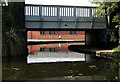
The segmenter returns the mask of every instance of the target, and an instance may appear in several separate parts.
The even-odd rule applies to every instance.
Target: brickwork
[[[40,31],[28,31],[27,34],[27,39],[85,39],[85,31],[76,31],[76,34],[72,34],[71,36],[70,31],[56,31],[56,34],[55,35],[51,35],[50,36],[49,31],[44,31],[45,33],[46,34],[42,35],[41,36]]]
[[[85,31],[76,31],[76,34],[70,34],[70,31],[56,31],[56,34],[55,35],[51,35],[50,36],[49,31],[44,31],[44,35],[42,35],[41,36],[40,31],[28,31],[27,34],[27,39],[68,39],[66,40],[71,39],[85,39]],[[82,44],[82,45],[86,43],[61,43],[63,44],[49,44],[35,45],[29,45],[28,48],[28,52],[32,54],[37,53],[35,52],[40,52],[40,48],[44,48],[43,52],[44,51],[50,51],[50,48],[55,48],[56,53],[57,52],[60,51],[66,51],[64,52],[69,51],[68,46],[71,45],[81,45]]]

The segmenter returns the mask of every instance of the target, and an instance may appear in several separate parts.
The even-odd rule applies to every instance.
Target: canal
[[[23,58],[24,57],[19,57],[3,58],[3,62],[2,71],[3,71],[2,76],[3,80],[92,80],[118,80],[119,72],[118,62],[117,62],[110,58],[111,59],[107,58],[96,57],[95,54],[89,54],[74,52],[69,50],[68,47],[68,46],[73,45],[84,45],[84,43],[58,43],[54,44],[35,44],[27,45],[28,50],[28,54],[27,57]],[[25,53],[24,55],[26,55]]]

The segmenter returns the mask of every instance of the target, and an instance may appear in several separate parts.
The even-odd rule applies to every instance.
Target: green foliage
[[[96,8],[97,10],[98,17],[103,17],[112,13],[113,13],[116,8],[119,8],[117,3],[113,2],[115,3],[105,2],[93,2],[93,4],[96,4],[100,5]]]
[[[120,62],[119,57],[120,59],[120,52],[113,52],[113,57],[114,55],[113,60],[116,62]]]
[[[99,5],[96,9],[99,11],[97,13],[99,17],[103,16],[101,17],[106,16],[110,14],[113,14],[114,12],[115,16],[113,16],[112,21],[112,22],[116,22],[120,24],[120,12],[117,10],[119,10],[120,2],[93,2],[93,4],[99,4]],[[118,27],[118,26],[117,25],[117,27]]]
[[[107,3],[111,5],[107,8],[107,13],[108,11],[111,15],[112,11],[113,13],[115,9],[119,7],[118,6],[116,2],[112,3]]]
[[[113,49],[114,50],[120,50],[120,44],[119,46]]]
[[[117,37],[116,37],[114,32],[109,32],[110,37],[110,41],[116,42],[117,41]]]
[[[97,9],[98,16],[101,17],[105,16],[106,15],[105,10],[105,3],[101,3],[100,5],[100,2],[96,4],[99,4],[99,7],[95,8]]]
[[[98,4],[99,6],[97,8],[98,12],[97,12],[99,17],[103,16],[107,16],[106,17],[110,15],[111,15],[111,20],[109,21],[113,22],[111,23],[116,22],[116,24],[115,28],[119,28],[118,32],[119,36],[120,37],[120,2],[93,2],[94,4]],[[112,31],[110,34],[111,39],[109,40],[115,42],[117,39],[114,35],[114,34]],[[120,50],[120,46],[116,47],[118,48],[114,48],[115,50],[117,50],[115,49]],[[119,37],[118,41],[119,39],[119,43],[120,43],[120,39]],[[103,11],[104,11],[104,12],[103,13]]]
[[[115,15],[112,22],[118,22],[120,24],[120,12],[116,14],[116,17]],[[116,24],[116,28],[119,27],[120,27],[120,25],[117,25]]]

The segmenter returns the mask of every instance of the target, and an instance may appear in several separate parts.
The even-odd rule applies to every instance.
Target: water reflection
[[[8,65],[5,59],[3,59],[4,63],[3,61],[3,80],[92,80],[115,80],[117,75],[118,75],[117,64],[114,62],[112,60],[99,58],[93,59],[91,61],[87,62],[73,62],[51,63],[34,64],[26,64],[24,60],[23,62],[23,58],[12,58],[11,61],[11,65]]]
[[[34,54],[38,52],[68,52],[69,51],[68,46],[71,45],[83,45],[86,43],[57,43],[59,44],[55,43],[57,44],[47,44],[33,45],[29,45],[27,46],[28,50],[29,55],[30,54]]]
[[[86,57],[87,57],[85,54],[76,52],[69,51],[68,46],[71,45],[84,45],[84,43],[60,43],[56,44],[49,44],[35,45],[28,45],[28,50],[29,54],[27,58],[27,63],[38,63],[53,62],[66,62],[81,61],[86,61]]]
[[[29,54],[28,56],[30,59],[32,58],[38,61],[40,57],[41,58],[49,57],[53,58],[57,57],[60,58],[66,58],[71,57],[71,59],[69,59],[66,61],[74,59],[75,60],[74,58],[79,58],[77,59],[83,58],[83,60],[82,61],[86,61],[88,62],[81,62],[80,60],[76,62],[70,62],[72,61],[66,62],[62,62],[46,63],[38,63],[31,64],[27,64],[23,57],[11,57],[10,61],[8,63],[7,58],[3,58],[2,75],[3,80],[90,80],[88,81],[99,80],[118,80],[118,76],[120,75],[119,71],[118,62],[118,58],[116,58],[114,62],[112,59],[98,58],[99,57],[92,58],[92,54],[82,54],[81,56],[81,53],[73,52],[69,51],[68,46],[71,45],[76,45],[76,44],[70,43],[72,44],[67,43],[63,44],[51,44],[33,45],[27,45]],[[41,59],[39,60],[46,61],[44,60],[46,59]],[[82,44],[78,44],[77,45],[81,45]],[[48,59],[46,60],[47,62],[48,60]],[[67,54],[69,55],[64,55]],[[31,59],[29,62],[30,63]],[[56,59],[52,59],[54,60]],[[53,62],[52,60],[51,62]],[[65,47],[62,47],[63,46]],[[51,54],[48,54],[49,53]]]

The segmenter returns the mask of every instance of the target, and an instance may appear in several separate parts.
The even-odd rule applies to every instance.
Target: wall
[[[45,34],[44,35],[40,35],[40,31],[28,31],[27,34],[27,39],[59,39],[59,36],[61,36],[61,39],[85,39],[85,31],[76,31],[77,34],[73,35],[70,35],[70,31],[56,31],[56,35],[49,35],[49,31],[45,31]]]

